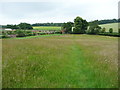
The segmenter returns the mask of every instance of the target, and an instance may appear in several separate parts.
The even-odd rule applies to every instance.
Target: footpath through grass
[[[117,59],[118,61],[117,47],[118,45],[117,38],[113,37],[102,36],[90,35],[61,35],[59,36],[42,37],[27,39],[4,39],[3,42],[3,88],[11,87],[12,88],[113,88],[118,87],[117,77]]]

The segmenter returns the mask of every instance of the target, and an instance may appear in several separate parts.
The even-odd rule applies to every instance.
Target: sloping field
[[[117,74],[118,46],[118,42],[117,38],[113,37],[90,35],[62,35],[60,36],[54,36],[42,37],[26,39],[3,39],[3,47],[2,51],[3,55],[2,57],[3,61],[3,75],[2,73],[3,79],[3,88],[35,88],[113,88],[118,87],[117,84],[118,86],[117,78],[118,78]]]
[[[61,30],[61,27],[49,26],[37,26],[32,28],[35,30]]]
[[[118,23],[112,23],[110,24],[105,24],[99,25],[100,27],[105,28],[106,28],[106,32],[109,32],[109,29],[112,28],[113,28],[114,33],[115,32],[118,32]]]

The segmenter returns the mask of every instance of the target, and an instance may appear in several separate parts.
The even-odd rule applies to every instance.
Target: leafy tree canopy
[[[31,25],[27,23],[21,23],[18,25],[20,29],[25,29],[23,30],[29,29],[33,29]]]
[[[75,27],[73,31],[73,33],[78,34],[84,34],[85,32],[86,29],[87,31],[88,23],[88,22],[80,17],[79,16],[75,18],[74,21],[74,27]]]

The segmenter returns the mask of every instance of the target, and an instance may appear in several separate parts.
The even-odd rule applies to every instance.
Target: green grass
[[[118,38],[112,37],[103,36],[89,35],[60,35],[58,36],[42,37],[26,39],[4,39],[2,40],[3,46],[2,52],[3,54],[2,59],[3,57],[3,88],[11,87],[14,88],[113,88],[118,87],[117,84],[118,84],[117,79],[117,55]]]
[[[100,27],[105,28],[106,28],[106,32],[109,32],[109,29],[112,28],[113,28],[114,33],[115,32],[118,32],[118,23],[110,23],[112,24],[107,24],[99,25]]]
[[[53,26],[36,26],[32,28],[35,30],[59,30],[57,31],[61,30],[61,27]]]

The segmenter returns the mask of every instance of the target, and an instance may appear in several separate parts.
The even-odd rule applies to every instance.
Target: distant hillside
[[[120,23],[120,19],[107,19],[103,20],[93,20],[96,21],[99,23],[97,24],[105,24],[116,23]],[[92,21],[90,22],[88,23],[90,23],[94,22]]]
[[[106,28],[106,32],[109,32],[109,28],[113,28],[114,33],[115,32],[118,32],[118,23],[112,23],[108,24],[104,24],[98,26],[101,26],[99,27]],[[119,24],[120,24],[120,23],[119,22]]]

